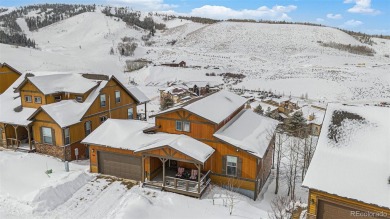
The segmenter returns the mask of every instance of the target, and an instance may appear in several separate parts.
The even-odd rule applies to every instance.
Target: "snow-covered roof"
[[[205,162],[214,151],[212,147],[188,136],[164,133],[147,134],[142,131],[155,125],[144,121],[134,120],[128,120],[108,119],[81,142],[85,144],[92,144],[130,150],[137,152],[148,150],[163,146],[169,146],[201,162]]]
[[[134,97],[138,100],[139,104],[149,102],[150,100],[138,87],[134,86],[128,86],[126,87]]]
[[[101,89],[105,87],[108,81],[102,81],[99,86],[93,89],[90,94],[85,101],[81,103],[74,100],[63,100],[59,102],[54,103],[40,106],[60,127],[66,127],[75,124],[79,123],[96,98],[97,98]]]
[[[198,161],[202,162],[202,163],[206,162],[209,157],[213,154],[215,150],[213,148],[206,144],[193,138],[186,135],[176,135],[168,134],[172,136],[171,137],[164,140],[159,141],[138,149],[134,152],[138,152],[150,150],[163,146],[168,146],[184,154],[193,158]]]
[[[390,124],[389,120],[390,108],[358,105],[354,106],[350,106],[339,104],[328,104],[326,113],[316,149],[304,181],[303,186],[313,189],[379,206],[390,208],[390,186],[388,181],[390,176],[390,149],[389,145],[390,139]]]
[[[0,122],[3,123],[26,126],[32,122],[27,119],[37,110],[34,108],[29,108],[25,107],[21,108],[21,111],[15,111],[14,109],[18,107],[21,107],[21,100],[19,94],[15,93],[14,94],[14,89],[24,80],[24,76],[20,76],[3,94],[0,95]]]
[[[62,92],[74,93],[79,94],[83,94],[90,90],[94,87],[98,85],[98,81],[94,80],[88,79],[82,76],[82,74],[56,74],[54,75],[49,75],[32,77],[28,77],[28,80],[32,83],[45,95]]]
[[[161,112],[156,115],[162,114],[173,111],[179,109],[184,109],[217,124],[221,123],[225,119],[232,114],[247,102],[247,99],[233,93],[225,90],[221,90],[212,94],[188,101],[181,105],[176,106]]]
[[[262,158],[268,147],[272,137],[274,133],[279,122],[275,120],[255,113],[249,109],[244,109],[238,114],[230,121],[217,131],[213,136],[219,139],[244,150],[260,158]]]

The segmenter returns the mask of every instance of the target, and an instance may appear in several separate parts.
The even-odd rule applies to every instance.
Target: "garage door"
[[[110,175],[122,178],[137,180],[141,180],[141,157],[138,157],[113,153],[98,151],[98,161],[99,173]]]
[[[320,200],[319,199],[318,206],[317,219],[356,219],[357,217],[352,215],[350,211],[357,211],[364,212],[364,210],[359,210],[351,208],[350,208],[332,203]],[[373,219],[376,217],[364,217],[364,219]]]

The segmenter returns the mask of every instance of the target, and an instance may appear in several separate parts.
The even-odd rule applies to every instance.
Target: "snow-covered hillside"
[[[209,25],[196,23],[186,20],[176,19],[165,21],[157,15],[153,15],[155,20],[165,24],[168,29],[158,32],[146,44],[141,38],[149,32],[142,29],[127,26],[125,22],[115,17],[109,17],[96,10],[96,12],[83,13],[32,32],[28,30],[25,20],[19,18],[17,22],[27,36],[35,40],[39,49],[18,48],[0,43],[0,61],[8,63],[21,71],[40,72],[84,72],[114,74],[126,82],[130,79],[141,85],[148,86],[155,91],[168,81],[177,80],[197,81],[201,80],[222,81],[220,76],[206,77],[205,73],[238,73],[246,75],[243,82],[231,86],[254,90],[271,90],[277,93],[296,96],[308,93],[309,98],[328,101],[347,100],[390,100],[390,78],[388,70],[390,66],[390,58],[386,57],[390,52],[390,40],[373,38],[373,46],[361,43],[351,36],[334,28],[303,25],[223,22]],[[343,44],[364,45],[373,48],[377,53],[373,56],[357,55],[331,48],[321,46],[319,42],[334,42]],[[117,47],[124,36],[133,38],[138,45],[133,57],[120,56]],[[142,58],[153,62],[150,66],[139,71],[124,74],[126,60],[132,60]],[[161,67],[161,63],[183,61],[187,62],[188,69]],[[158,92],[153,92],[151,98],[157,96]],[[115,54],[109,54],[112,47]],[[146,17],[146,13],[140,17]]]

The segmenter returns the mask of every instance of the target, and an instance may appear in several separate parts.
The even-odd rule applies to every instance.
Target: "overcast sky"
[[[239,18],[294,21],[320,23],[325,25],[369,33],[382,34],[390,35],[390,0],[95,0],[97,1],[88,0],[0,0],[0,6],[9,7],[42,3],[82,3],[87,4],[92,3],[108,5],[119,5],[126,6],[145,11],[169,11],[173,13],[177,13],[189,15],[221,19],[234,18]]]

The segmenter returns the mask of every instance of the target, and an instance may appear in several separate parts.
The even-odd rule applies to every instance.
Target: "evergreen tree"
[[[164,110],[169,108],[173,106],[174,104],[174,103],[173,99],[169,96],[166,96],[161,100],[160,105],[160,110]]]
[[[254,110],[254,112],[258,114],[263,115],[264,111],[261,106],[260,103]]]
[[[294,113],[290,118],[286,119],[285,124],[287,129],[291,132],[296,133],[304,131],[303,129],[306,127],[306,120],[303,116],[303,113],[300,111],[298,111]]]

